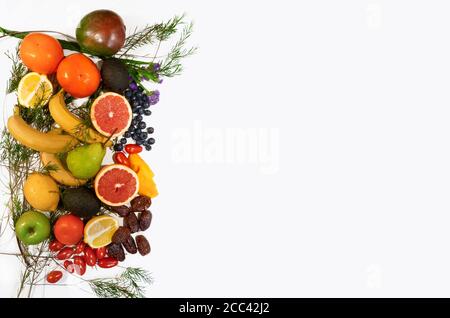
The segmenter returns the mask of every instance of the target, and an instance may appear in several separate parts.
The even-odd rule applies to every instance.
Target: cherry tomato
[[[96,253],[90,246],[86,247],[84,252],[86,264],[90,266],[95,266],[97,262],[97,258]]]
[[[57,252],[61,250],[61,249],[65,247],[65,245],[61,243],[57,240],[55,239],[49,243],[49,250],[53,252]]]
[[[97,263],[99,267],[104,268],[110,268],[114,267],[118,265],[118,260],[112,257],[105,257],[107,258],[99,259]]]
[[[129,144],[125,146],[125,148],[126,152],[130,154],[137,154],[143,151],[143,149],[140,145],[134,144]]]
[[[76,245],[74,254],[80,254],[84,252],[86,245],[83,241],[81,241]]]
[[[75,53],[63,59],[59,64],[57,71],[57,80],[63,89],[75,98],[83,98],[91,95],[96,91],[99,86],[101,78],[100,72],[97,67],[91,59],[81,53]]]
[[[55,72],[60,62],[65,57],[60,43],[54,38],[48,35],[41,33],[29,33],[23,40],[20,46],[19,54],[22,61],[28,68],[35,72],[42,74],[50,74]]]
[[[47,276],[47,282],[53,284],[57,282],[62,278],[63,274],[61,271],[51,271]]]
[[[74,259],[75,270],[77,274],[81,276],[85,274],[86,270],[86,263],[84,257],[79,256],[75,256]]]
[[[107,251],[106,247],[103,247],[96,249],[96,255],[98,260],[105,258],[107,255]]]
[[[62,260],[69,259],[74,253],[74,249],[71,247],[66,247],[59,251],[59,252],[56,257],[58,260]]]
[[[66,260],[63,264],[64,268],[70,273],[73,273],[75,271],[73,262],[69,260]]]
[[[130,166],[130,162],[127,156],[122,152],[117,152],[113,155],[113,159],[114,163],[119,164],[121,164],[129,167]]]

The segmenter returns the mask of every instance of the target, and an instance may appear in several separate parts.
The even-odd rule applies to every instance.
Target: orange
[[[98,68],[92,60],[81,53],[75,53],[63,59],[59,65],[57,71],[57,78],[58,82],[64,90],[76,98],[81,98],[90,96],[96,91],[99,86],[101,77]]]
[[[54,73],[57,69],[58,65],[64,57],[63,49],[57,39],[42,33],[30,33],[23,39],[19,50],[19,54],[22,61],[31,71],[46,75]]]

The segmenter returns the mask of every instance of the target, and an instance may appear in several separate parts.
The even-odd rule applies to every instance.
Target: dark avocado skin
[[[90,53],[99,56],[111,56],[117,53],[124,46],[126,35],[126,28],[122,19],[119,15],[112,11],[108,10],[96,10],[83,17],[76,30],[76,38],[81,47]]]
[[[80,217],[91,217],[95,215],[100,212],[101,204],[96,196],[93,191],[83,187],[78,188],[70,188],[65,190],[62,194],[62,202],[65,210],[71,212]]]
[[[126,67],[123,62],[117,59],[111,58],[103,61],[101,70],[101,74],[103,81],[103,85],[105,90],[114,92],[119,94],[123,94],[124,90],[128,87],[129,83],[128,75],[129,75]]]

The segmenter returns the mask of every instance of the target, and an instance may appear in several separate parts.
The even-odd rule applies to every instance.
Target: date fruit
[[[148,209],[151,205],[151,198],[144,196],[138,196],[131,201],[131,210],[134,212],[142,212]]]
[[[121,262],[125,260],[125,253],[123,249],[122,245],[114,243],[113,243],[108,246],[108,252],[107,250],[108,256],[109,256],[114,258]]]
[[[122,217],[126,217],[130,212],[130,210],[127,206],[123,205],[122,206],[112,207],[110,207],[111,211],[115,212],[116,213],[120,216]]]
[[[125,242],[122,243],[123,246],[128,253],[132,254],[136,254],[137,252],[137,247],[135,241],[131,235],[130,235]]]
[[[139,231],[139,223],[137,218],[134,212],[131,212],[128,216],[124,218],[124,226],[128,227],[130,229],[131,233],[135,233]]]
[[[112,242],[118,244],[125,242],[127,239],[131,234],[131,232],[129,228],[124,226],[120,226],[116,231],[112,237]]]
[[[144,210],[146,211],[141,212],[138,219],[139,223],[139,227],[141,231],[143,231],[147,230],[150,226],[152,219],[152,213],[148,210]]]
[[[150,245],[147,239],[142,235],[138,235],[136,238],[136,242],[139,253],[143,256],[144,256],[150,253],[151,249]]]

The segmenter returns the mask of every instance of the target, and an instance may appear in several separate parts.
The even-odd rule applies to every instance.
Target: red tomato
[[[85,274],[86,270],[86,263],[84,257],[79,256],[75,256],[74,259],[75,270],[77,274],[81,276]]]
[[[96,256],[98,260],[105,258],[107,255],[107,251],[106,247],[103,247],[96,249]]]
[[[130,166],[130,162],[127,156],[122,152],[116,152],[115,154],[114,152],[113,159],[114,163],[119,164],[121,164],[129,167]]]
[[[92,248],[88,246],[89,247],[86,247],[84,252],[86,264],[90,266],[95,266],[97,262],[97,258],[96,254]]]
[[[66,270],[70,273],[73,273],[74,271],[74,265],[72,261],[68,260],[66,260],[63,265]]]
[[[53,252],[57,252],[61,250],[65,245],[61,243],[55,239],[56,240],[51,241],[49,244],[49,250]]]
[[[74,97],[79,98],[87,97],[93,94],[99,86],[101,77],[100,76],[100,72],[92,60],[80,53],[75,53],[63,59],[59,65],[57,71],[57,80],[63,89]]]
[[[66,245],[75,245],[80,241],[83,236],[83,232],[84,226],[83,221],[78,217],[72,214],[62,215],[64,216],[59,217],[55,224],[53,229],[56,239],[60,242]]]
[[[19,52],[22,62],[32,71],[42,74],[50,74],[55,72],[59,64],[64,57],[63,49],[57,39],[42,33],[30,33],[25,37],[21,43]]]
[[[59,260],[64,260],[70,258],[74,253],[74,249],[70,247],[65,247],[57,254],[56,258]]]
[[[53,284],[57,282],[62,278],[63,274],[61,271],[51,271],[47,276],[47,282]]]
[[[83,241],[81,241],[76,245],[74,254],[80,254],[84,252],[86,245]]]
[[[97,263],[99,267],[104,268],[110,268],[114,267],[118,265],[118,260],[112,257],[106,257],[108,258],[99,259]]]
[[[140,145],[134,144],[129,144],[125,146],[125,148],[126,152],[130,154],[137,154],[143,151],[143,149]]]

